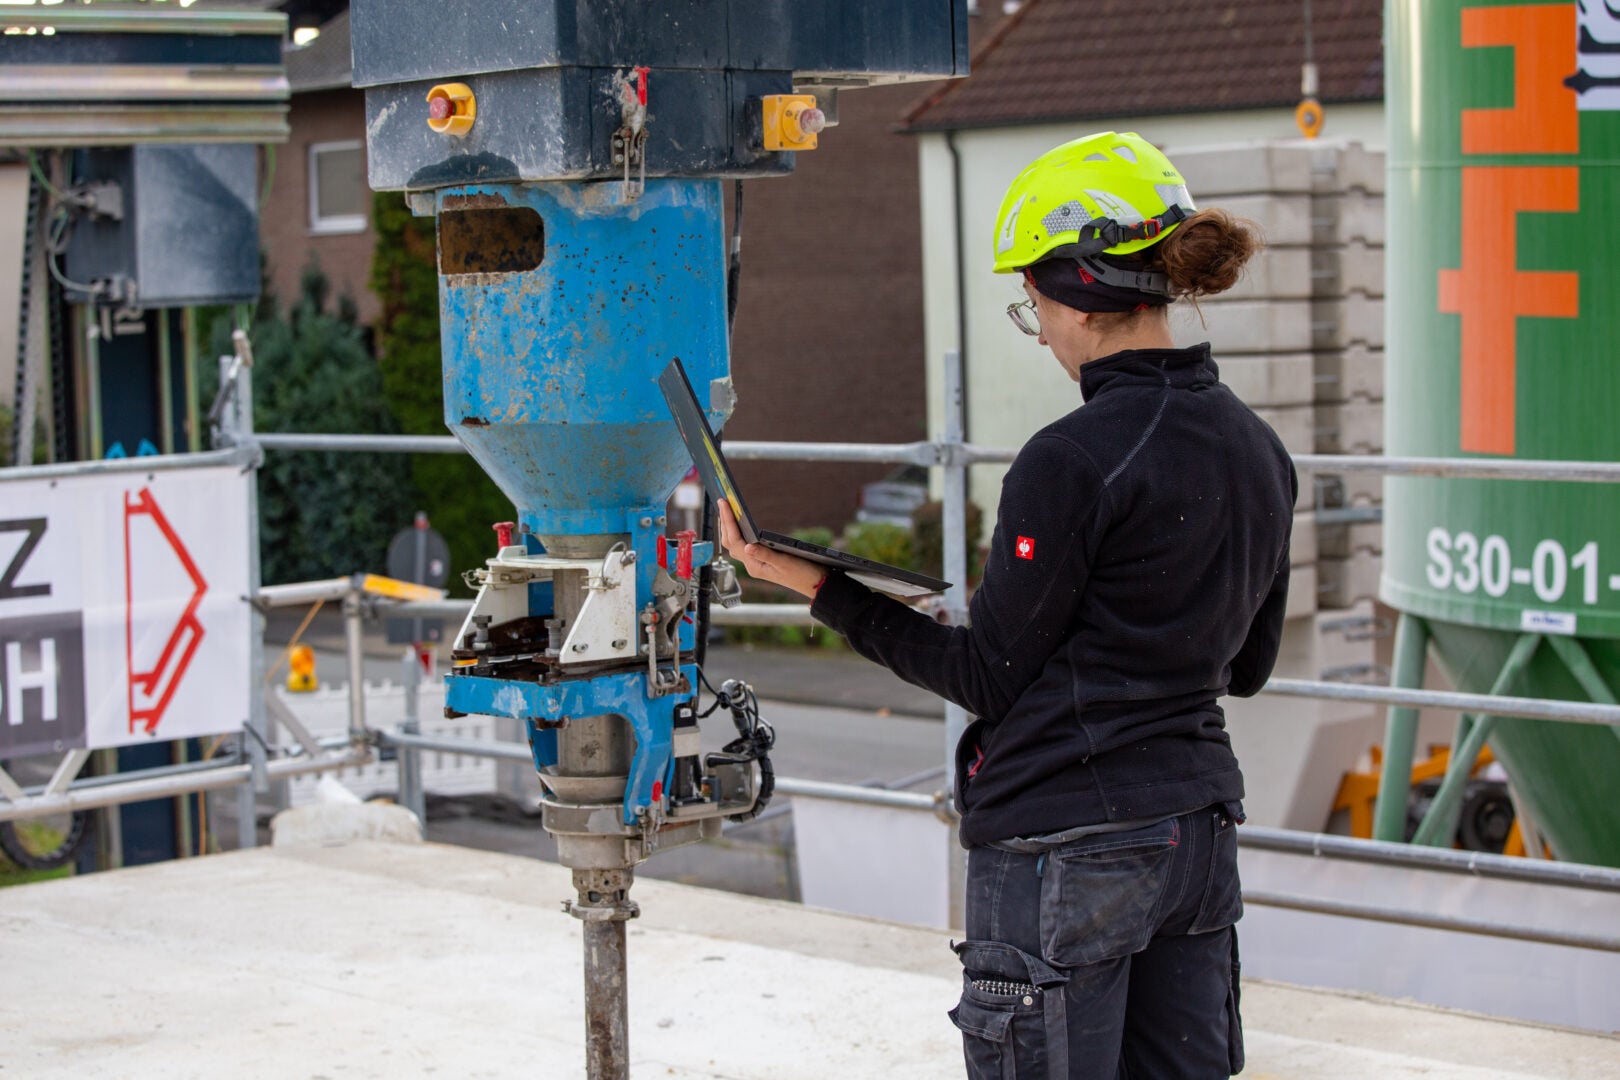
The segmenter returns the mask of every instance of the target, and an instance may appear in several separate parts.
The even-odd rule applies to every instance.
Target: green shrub
[[[913,537],[910,530],[901,526],[879,522],[850,523],[846,528],[839,547],[849,553],[904,569],[914,569]]]
[[[291,452],[271,452],[258,473],[262,578],[268,584],[319,579],[366,570],[382,571],[388,542],[395,531],[409,526],[413,517],[408,491],[408,462],[400,455]],[[380,373],[364,344],[350,304],[328,312],[329,282],[313,265],[303,274],[299,298],[283,319],[273,298],[261,304],[250,331],[254,354],[254,425],[262,432],[340,432],[387,434],[397,430],[382,399]],[[229,341],[230,319],[217,320],[212,337]]]
[[[825,547],[833,547],[835,543],[835,535],[832,529],[818,526],[803,528],[795,531],[791,534],[794,538]]]
[[[935,500],[921,505],[913,513],[912,539],[918,571],[936,576],[943,576],[943,553],[944,549],[942,515],[943,509],[942,502]],[[977,582],[982,578],[985,553],[981,547],[984,515],[978,504],[968,502],[966,510],[966,536],[968,575],[969,583]]]
[[[369,281],[382,306],[375,330],[384,398],[403,432],[413,434],[445,435],[440,346],[439,300],[433,219],[414,217],[398,192],[378,192],[373,199],[373,220],[377,234]],[[434,529],[444,536],[451,552],[451,592],[465,592],[461,572],[478,567],[494,552],[495,541],[490,525],[500,520],[516,520],[513,505],[471,458],[464,455],[426,454],[412,456],[409,467],[415,508],[426,512]]]

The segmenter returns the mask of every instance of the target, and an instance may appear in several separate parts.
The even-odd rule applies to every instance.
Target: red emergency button
[[[428,125],[433,131],[462,138],[469,132],[476,119],[476,99],[470,87],[462,83],[438,84],[430,89],[426,97],[429,109],[427,120]]]

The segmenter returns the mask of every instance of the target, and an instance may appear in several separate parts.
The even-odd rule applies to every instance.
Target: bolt
[[[667,525],[667,516],[661,514],[656,520],[657,524],[661,527]]]
[[[620,650],[626,647],[628,643],[626,639],[617,639],[611,642],[611,647],[615,650]]]
[[[640,528],[650,528],[653,524],[653,519],[648,516],[644,516],[639,519]]]
[[[454,113],[454,106],[448,97],[441,96],[433,98],[429,104],[430,117],[435,120],[446,120]]]
[[[572,646],[572,651],[576,653],[583,653],[589,649],[589,644],[581,642],[583,643],[577,643]]]
[[[631,549],[623,553],[621,557],[621,565],[627,566],[633,564],[637,561],[637,553]]]

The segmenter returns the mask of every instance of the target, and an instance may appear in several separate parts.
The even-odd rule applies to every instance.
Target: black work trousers
[[[963,997],[950,1016],[963,1033],[969,1080],[1204,1080],[1236,1074],[1243,1066],[1236,922],[1241,914],[1234,820],[1223,807],[1212,807],[1131,831],[1086,836],[1035,855],[980,847],[969,852],[966,910],[968,940],[954,946],[964,965]]]

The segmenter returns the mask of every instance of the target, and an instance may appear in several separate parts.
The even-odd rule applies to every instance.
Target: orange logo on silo
[[[1579,274],[1571,271],[1524,271],[1517,269],[1517,215],[1522,212],[1576,212],[1579,208],[1579,169],[1574,166],[1464,166],[1462,172],[1461,268],[1439,271],[1439,311],[1461,316],[1461,450],[1508,455],[1515,450],[1516,320],[1521,317],[1577,317]],[[1577,23],[1574,4],[1463,9],[1461,43],[1466,48],[1507,46],[1513,49],[1515,99],[1512,107],[1462,110],[1462,149],[1465,154],[1576,153],[1579,147],[1577,98],[1563,80],[1576,67]]]

